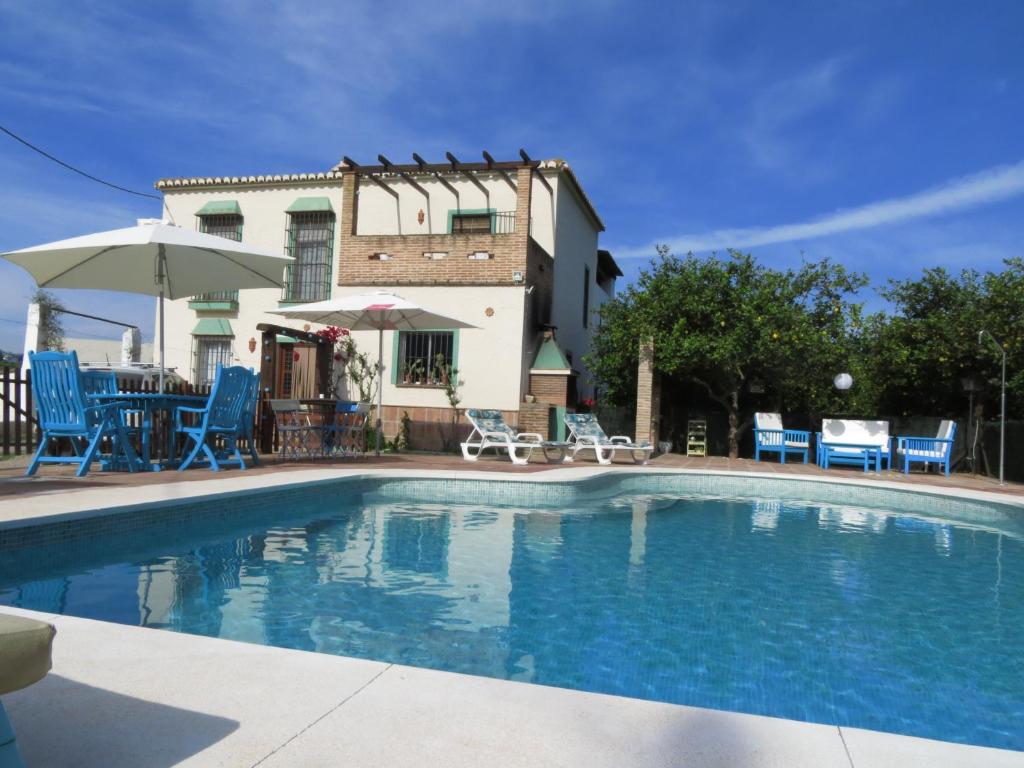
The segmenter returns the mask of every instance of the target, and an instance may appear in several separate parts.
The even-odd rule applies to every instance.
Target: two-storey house
[[[295,259],[285,275],[284,291],[262,289],[212,293],[165,303],[167,364],[197,385],[211,381],[218,363],[247,365],[260,370],[271,357],[257,325],[284,325],[303,331],[303,325],[268,312],[291,304],[313,302],[339,295],[387,290],[474,326],[468,329],[389,333],[385,339],[383,389],[385,435],[395,435],[404,412],[410,414],[416,445],[433,446],[432,425],[450,419],[451,411],[434,367],[439,360],[459,370],[461,407],[502,409],[511,423],[538,429],[559,421],[547,408],[570,408],[593,392],[584,363],[600,304],[613,293],[619,270],[610,254],[597,248],[603,223],[568,164],[561,160],[535,161],[522,152],[520,160],[499,162],[484,153],[484,162],[466,163],[449,154],[447,163],[429,164],[416,154],[411,164],[395,164],[382,157],[377,165],[361,165],[347,158],[327,172],[263,176],[161,179],[155,186],[164,194],[165,212],[175,223],[268,248],[280,248]],[[273,336],[275,368],[263,385],[275,396],[313,396],[324,389],[310,345],[281,331]],[[353,334],[360,349],[376,356],[377,340],[371,331]]]

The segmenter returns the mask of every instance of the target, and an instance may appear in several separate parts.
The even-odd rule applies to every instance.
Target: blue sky
[[[351,3],[283,4],[250,2],[76,3],[0,0],[0,26],[14,43],[0,49],[0,123],[52,153],[114,183],[149,192],[159,176],[324,171],[346,154],[360,161],[408,159],[412,151],[439,161],[446,150],[475,161],[483,148],[503,160],[524,146],[533,157],[563,157],[570,162],[609,227],[603,238],[631,279],[661,241],[681,252],[740,246],[775,266],[826,255],[870,274],[875,282],[918,274],[924,266],[997,268],[1004,257],[1024,254],[1024,58],[1024,3],[1014,0],[978,2],[591,2],[580,4],[543,2]],[[159,215],[159,203],[114,192],[72,175],[0,135],[0,251],[133,223],[136,217]],[[23,309],[34,284],[19,268],[0,262],[0,348],[21,349]],[[154,300],[130,295],[67,291],[61,294],[68,307],[140,324],[151,333]],[[69,323],[71,333],[115,337],[118,331],[85,321]]]

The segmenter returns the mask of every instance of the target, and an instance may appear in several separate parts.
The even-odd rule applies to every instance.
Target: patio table
[[[854,443],[823,442],[822,468],[826,470],[835,459],[839,463],[854,463],[863,459],[863,470],[868,473],[870,465],[874,463],[876,473],[881,471],[881,464],[882,452],[878,445],[869,445]]]
[[[140,456],[149,471],[159,471],[176,460],[174,422],[176,409],[184,406],[201,407],[207,402],[207,396],[154,393],[102,393],[89,395],[91,399],[101,403],[120,403],[124,405],[125,410],[141,412],[142,420],[140,427]],[[156,413],[166,413],[166,441],[162,457],[152,458],[153,431]],[[114,463],[108,462],[104,464],[104,469],[122,470],[127,468],[124,461]]]

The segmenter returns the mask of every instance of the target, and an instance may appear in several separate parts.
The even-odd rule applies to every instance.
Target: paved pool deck
[[[842,768],[961,766],[1024,766],[1024,752],[987,749],[863,730],[659,703],[195,636],[65,616],[1,609],[48,619],[57,627],[53,672],[40,684],[4,697],[28,765],[53,767],[184,766],[639,766]],[[588,463],[511,468],[507,462],[466,463],[447,457],[418,457],[386,463],[369,460],[334,465],[268,466],[252,471],[165,473],[130,476],[95,475],[80,480],[49,470],[41,479],[21,480],[11,473],[0,477],[0,526],[18,526],[62,518],[102,514],[117,507],[355,475],[468,477],[537,480],[574,480],[617,471],[736,472],[738,467],[682,466],[661,459],[646,468],[623,464],[607,468]],[[843,471],[824,473],[749,462],[754,470],[806,475],[801,479],[902,488],[921,481]],[[1001,489],[992,482],[977,489],[926,481],[921,490],[1024,505],[1024,488]]]
[[[1024,753],[959,745],[863,730],[659,703],[188,635],[64,616],[17,611],[53,622],[57,628],[53,671],[41,683],[3,698],[28,766],[91,768],[198,766],[282,768],[288,766],[388,766],[392,768],[586,766],[594,768],[632,766],[820,768],[948,768],[1024,766]]]

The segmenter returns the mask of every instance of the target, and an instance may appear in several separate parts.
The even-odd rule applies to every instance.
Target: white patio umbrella
[[[340,326],[353,330],[378,330],[378,397],[376,425],[376,454],[380,455],[380,433],[382,420],[383,362],[383,331],[388,330],[429,330],[459,328],[473,328],[474,326],[422,307],[413,302],[391,293],[381,291],[372,293],[337,297],[324,301],[295,306],[272,312],[290,319],[299,319],[326,325]]]
[[[155,221],[141,220],[137,226],[91,234],[0,254],[4,258],[26,269],[41,288],[73,288],[118,291],[158,296],[160,320],[159,350],[160,354],[160,388],[162,392],[164,373],[164,298],[177,299],[211,291],[282,286],[284,267],[293,261],[290,257],[253,247],[247,244]]]

